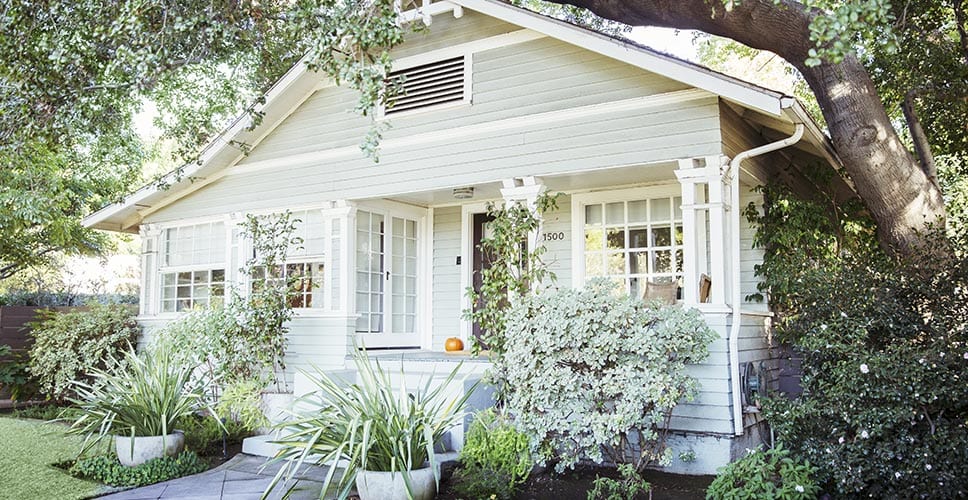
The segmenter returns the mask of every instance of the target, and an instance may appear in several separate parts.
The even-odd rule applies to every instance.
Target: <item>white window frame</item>
[[[663,184],[651,186],[601,191],[578,193],[573,194],[571,198],[572,260],[572,271],[573,287],[578,288],[582,287],[586,284],[585,261],[585,206],[590,205],[615,202],[623,202],[661,198],[670,198],[681,197],[681,186],[677,184]],[[674,215],[677,207],[671,205],[670,209]],[[684,260],[682,274],[688,265]],[[673,250],[671,259],[675,260],[675,251]],[[685,260],[687,253],[681,247]],[[674,228],[671,235],[674,241],[675,235]],[[690,229],[683,226],[684,233]],[[680,218],[680,223],[684,223]]]
[[[430,293],[431,276],[428,270],[429,256],[427,241],[429,228],[430,210],[390,201],[358,203],[348,231],[352,237],[350,269],[353,302],[352,313],[359,317],[356,301],[357,291],[357,240],[356,220],[362,211],[384,216],[384,285],[382,301],[383,331],[378,333],[356,332],[355,321],[353,331],[360,343],[368,348],[404,348],[427,347],[431,334],[430,321],[427,309]],[[413,333],[397,333],[392,330],[393,306],[392,284],[397,275],[393,269],[393,261],[390,251],[392,244],[392,218],[403,218],[416,222],[416,297],[414,327]]]
[[[168,311],[164,310],[165,301],[164,297],[165,283],[164,277],[168,274],[176,274],[186,272],[208,271],[210,273],[216,270],[223,271],[222,294],[223,301],[227,296],[227,292],[231,284],[229,265],[231,249],[231,225],[225,217],[185,220],[170,224],[158,225],[159,235],[157,241],[157,269],[154,274],[158,277],[155,286],[157,297],[154,301],[157,315],[171,317],[193,309],[197,306],[194,297],[189,298],[190,302],[189,306],[181,311]],[[222,223],[224,232],[222,236],[224,243],[224,253],[221,261],[202,264],[168,265],[168,243],[169,231],[209,224]],[[213,296],[210,292],[206,306],[210,304]]]

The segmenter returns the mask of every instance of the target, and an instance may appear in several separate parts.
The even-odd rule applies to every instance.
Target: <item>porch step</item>
[[[249,437],[243,440],[242,448],[242,452],[246,454],[265,457],[273,457],[281,448],[282,446],[269,442],[278,438],[273,434],[266,434]]]
[[[276,433],[267,434],[254,436],[244,439],[242,449],[243,453],[251,455],[267,457],[273,457],[281,449],[280,445],[270,442],[279,438]],[[454,451],[452,444],[453,442],[451,431],[447,431],[442,438],[441,442],[438,446],[437,453],[440,457],[453,455],[452,460],[456,460],[458,452]],[[444,458],[439,460],[443,462]]]

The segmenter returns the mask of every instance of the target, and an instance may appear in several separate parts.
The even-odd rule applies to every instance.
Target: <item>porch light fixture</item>
[[[454,198],[460,200],[469,199],[473,198],[474,192],[474,187],[463,187],[461,188],[457,188],[453,189],[453,194]]]

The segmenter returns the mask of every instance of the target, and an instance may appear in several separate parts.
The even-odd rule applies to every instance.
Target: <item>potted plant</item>
[[[434,499],[439,478],[439,468],[434,450],[446,432],[460,421],[466,401],[474,389],[449,397],[447,387],[458,375],[460,363],[441,381],[429,376],[419,384],[416,391],[408,391],[402,367],[398,384],[393,384],[389,372],[383,370],[378,361],[371,362],[364,351],[358,350],[354,358],[358,376],[354,382],[318,371],[311,378],[317,387],[315,391],[297,400],[292,420],[279,425],[287,434],[275,442],[282,447],[273,460],[285,462],[267,491],[275,487],[281,479],[291,480],[304,463],[331,466],[323,486],[323,493],[335,485],[340,499],[346,499],[355,485],[361,500]],[[335,472],[338,466],[345,471],[337,478]]]
[[[126,466],[136,466],[150,459],[177,455],[184,448],[184,435],[173,427],[177,420],[203,409],[215,415],[204,396],[205,380],[194,375],[195,367],[174,361],[170,347],[159,345],[138,355],[133,349],[126,352],[121,360],[113,362],[108,370],[94,369],[91,383],[79,381],[72,382],[79,397],[70,400],[78,407],[79,415],[71,422],[70,433],[86,435],[81,454],[106,438],[115,437],[115,450],[121,463]]]

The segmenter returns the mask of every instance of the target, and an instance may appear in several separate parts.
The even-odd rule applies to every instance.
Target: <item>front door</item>
[[[494,217],[485,213],[473,214],[472,249],[473,247],[472,260],[472,282],[475,293],[479,295],[483,284],[482,275],[482,271],[490,267],[493,259],[482,250],[481,245],[481,240],[490,235],[488,231],[490,222],[494,220]],[[479,323],[474,322],[472,328],[472,333],[482,347],[487,348],[480,341],[483,331]],[[483,301],[479,300],[472,305],[474,311],[479,310],[483,305]]]

